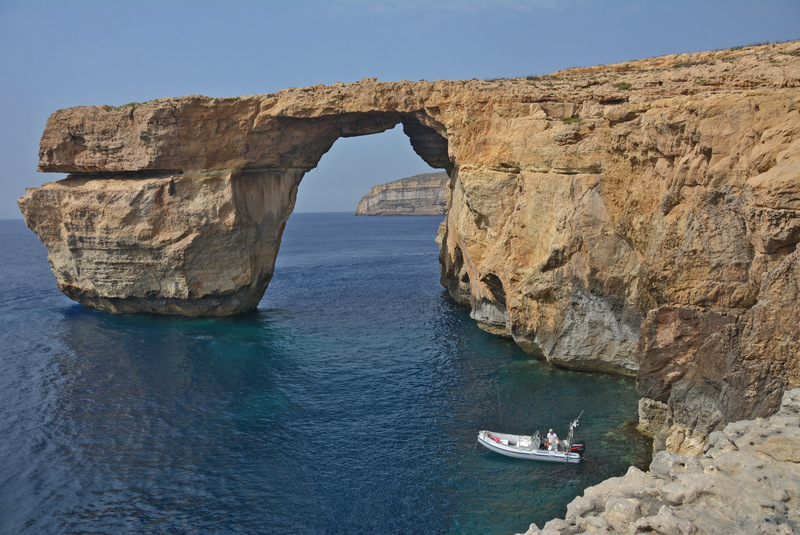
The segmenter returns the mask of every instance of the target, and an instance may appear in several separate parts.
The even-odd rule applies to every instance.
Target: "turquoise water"
[[[234,318],[202,319],[112,315],[91,311],[71,302],[57,290],[42,246],[20,221],[0,221],[0,285],[0,323],[3,352],[0,361],[0,425],[0,533],[516,533],[565,513],[567,503],[589,485],[625,472],[650,446],[624,432],[623,423],[635,418],[637,398],[631,379],[563,371],[534,360],[511,343],[480,331],[439,285],[435,217],[358,218],[345,214],[294,214],[287,226],[273,280],[256,313]],[[523,433],[554,427],[564,435],[567,423],[585,409],[577,435],[587,441],[586,461],[577,467],[504,458],[474,445],[478,429]]]

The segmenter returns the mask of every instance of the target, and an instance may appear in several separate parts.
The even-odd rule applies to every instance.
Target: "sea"
[[[514,534],[565,514],[567,504],[589,486],[648,463],[651,444],[632,431],[638,406],[634,382],[629,378],[559,369],[520,350],[513,342],[482,331],[440,285],[436,236],[441,217],[358,217],[344,213],[293,214],[287,224],[272,281],[256,312],[229,318],[192,318],[111,314],[87,309],[69,300],[57,288],[43,245],[20,219],[0,222],[0,534],[144,533],[355,534]],[[552,428],[561,435],[582,411],[575,437],[586,440],[585,460],[578,466],[503,458],[475,443],[480,429],[521,434]]]

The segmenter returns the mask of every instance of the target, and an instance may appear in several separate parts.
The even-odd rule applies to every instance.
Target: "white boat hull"
[[[483,430],[479,432],[478,441],[484,447],[499,454],[515,458],[549,462],[576,464],[581,463],[581,454],[565,451],[557,451],[546,449],[538,449],[538,443],[534,442],[533,437],[520,435],[513,435],[491,432]]]

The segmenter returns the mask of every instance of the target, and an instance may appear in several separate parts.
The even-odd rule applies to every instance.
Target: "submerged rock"
[[[792,534],[800,532],[800,388],[786,392],[780,410],[771,418],[735,422],[712,434],[706,450],[699,458],[665,451],[655,456],[647,473],[632,467],[625,476],[610,479],[585,490],[583,495],[568,505],[566,518],[549,521],[541,530],[534,523],[525,535],[574,534],[596,531],[604,533],[710,534],[748,535],[756,533]]]

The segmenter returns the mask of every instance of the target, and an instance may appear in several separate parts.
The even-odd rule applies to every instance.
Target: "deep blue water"
[[[204,319],[113,315],[91,311],[71,302],[58,291],[42,245],[20,220],[0,222],[0,533],[291,533],[304,534],[405,533],[516,533],[565,513],[567,503],[590,485],[625,472],[649,445],[628,436],[620,426],[636,416],[636,393],[631,379],[563,371],[533,359],[511,343],[480,331],[439,285],[436,233],[440,217],[363,218],[344,214],[294,214],[287,226],[272,283],[256,313],[234,318]],[[587,440],[587,460],[580,466],[515,461],[474,446],[479,428],[524,433],[553,426],[564,435],[567,423],[585,408],[577,436]]]

